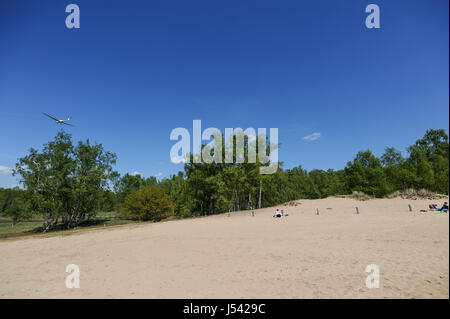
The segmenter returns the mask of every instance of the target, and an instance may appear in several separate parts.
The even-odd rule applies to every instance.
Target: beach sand
[[[298,200],[296,206],[282,206],[256,210],[254,218],[249,211],[233,212],[230,217],[224,214],[200,218],[154,223],[144,223],[84,231],[68,236],[35,237],[13,240],[0,241],[0,298],[449,298],[449,222],[447,214],[418,211],[427,208],[431,201],[441,205],[443,201],[392,199],[377,199],[366,201],[338,198],[328,198],[319,200]],[[77,264],[80,270],[80,288],[68,289],[65,285],[67,264]],[[380,288],[366,288],[366,267],[369,263],[379,265]],[[271,218],[276,207],[282,209],[290,215],[281,219]],[[409,212],[407,204],[412,204],[413,212]],[[356,214],[355,206],[359,207],[360,214]]]

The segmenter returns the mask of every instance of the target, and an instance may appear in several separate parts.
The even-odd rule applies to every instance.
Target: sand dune
[[[93,230],[65,237],[34,238],[0,242],[0,298],[254,298],[449,298],[449,215],[431,212],[419,213],[419,209],[425,209],[429,202],[424,200],[380,199],[361,202],[349,199],[330,198],[320,200],[301,200],[297,206],[278,206],[290,215],[282,219],[272,219],[274,208],[257,210],[254,217],[247,211],[219,215],[203,218],[156,223],[135,224],[107,229]],[[65,285],[67,264],[78,264],[81,273],[79,289],[68,289]],[[364,269],[370,264],[378,264],[380,269],[380,288],[368,289],[365,284],[367,274]],[[408,212],[408,203],[412,204],[414,212]],[[360,214],[355,214],[355,206],[359,206]],[[316,208],[320,209],[320,215],[316,216]]]

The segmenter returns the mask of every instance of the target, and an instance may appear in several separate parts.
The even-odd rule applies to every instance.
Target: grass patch
[[[3,219],[1,220],[0,221],[0,238],[3,238],[16,235],[16,234],[20,234],[25,233],[42,226],[42,221],[26,221],[20,222],[13,226],[12,225],[12,221],[4,219],[3,221]]]
[[[95,218],[80,223],[79,226],[74,229],[65,229],[63,224],[58,224],[54,230],[46,233],[42,233],[42,229],[43,219],[33,219],[26,221],[22,221],[13,226],[12,225],[12,220],[8,218],[0,218],[0,240],[5,239],[40,235],[46,237],[54,235],[70,234],[78,232],[81,230],[86,230],[91,229],[108,227],[122,225],[137,222],[130,220],[116,218],[116,214],[113,212],[103,212],[98,214]]]
[[[352,194],[348,195],[339,195],[335,197],[340,198],[348,198],[357,200],[362,201],[373,199],[373,197],[364,193],[365,192],[357,191],[353,191]]]
[[[447,195],[439,194],[429,191],[425,189],[416,190],[414,189],[408,189],[401,191],[397,191],[387,196],[389,198],[395,198],[399,197],[403,199],[409,199],[416,200],[420,199],[437,200],[444,199],[448,197]]]

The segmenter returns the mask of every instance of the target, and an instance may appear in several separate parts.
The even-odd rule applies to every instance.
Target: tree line
[[[139,175],[126,174],[121,176],[112,169],[117,159],[115,154],[105,151],[101,144],[91,144],[88,140],[74,145],[70,135],[62,131],[58,133],[54,140],[44,145],[42,152],[31,148],[29,154],[19,160],[13,173],[19,176],[24,189],[0,189],[0,215],[8,215],[16,222],[38,213],[43,219],[43,231],[51,230],[59,223],[68,228],[74,227],[83,221],[95,217],[99,211],[116,211],[121,218],[145,220],[159,220],[170,216],[187,217],[266,207],[298,199],[317,199],[337,195],[345,195],[358,191],[374,197],[383,197],[394,192],[409,189],[423,189],[448,195],[449,181],[449,138],[444,129],[429,129],[423,137],[407,148],[407,157],[394,147],[387,147],[381,156],[377,157],[369,150],[361,151],[340,170],[324,170],[316,169],[308,171],[299,166],[289,169],[283,169],[283,162],[278,163],[279,168],[274,174],[266,175],[259,174],[260,162],[250,163],[246,160],[241,163],[194,163],[192,154],[184,166],[184,171],[158,181],[155,177],[145,178]],[[249,148],[248,138],[245,137],[244,150],[247,157]],[[230,147],[235,147],[235,139]]]

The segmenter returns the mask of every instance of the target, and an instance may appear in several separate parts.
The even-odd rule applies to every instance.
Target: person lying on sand
[[[448,212],[449,208],[447,201],[446,203],[445,201],[443,205],[439,210],[443,212]]]
[[[448,212],[449,208],[448,203],[446,202],[444,202],[443,206],[441,208],[437,208],[437,205],[435,204],[430,204],[429,207],[431,209],[434,211],[447,212]]]

